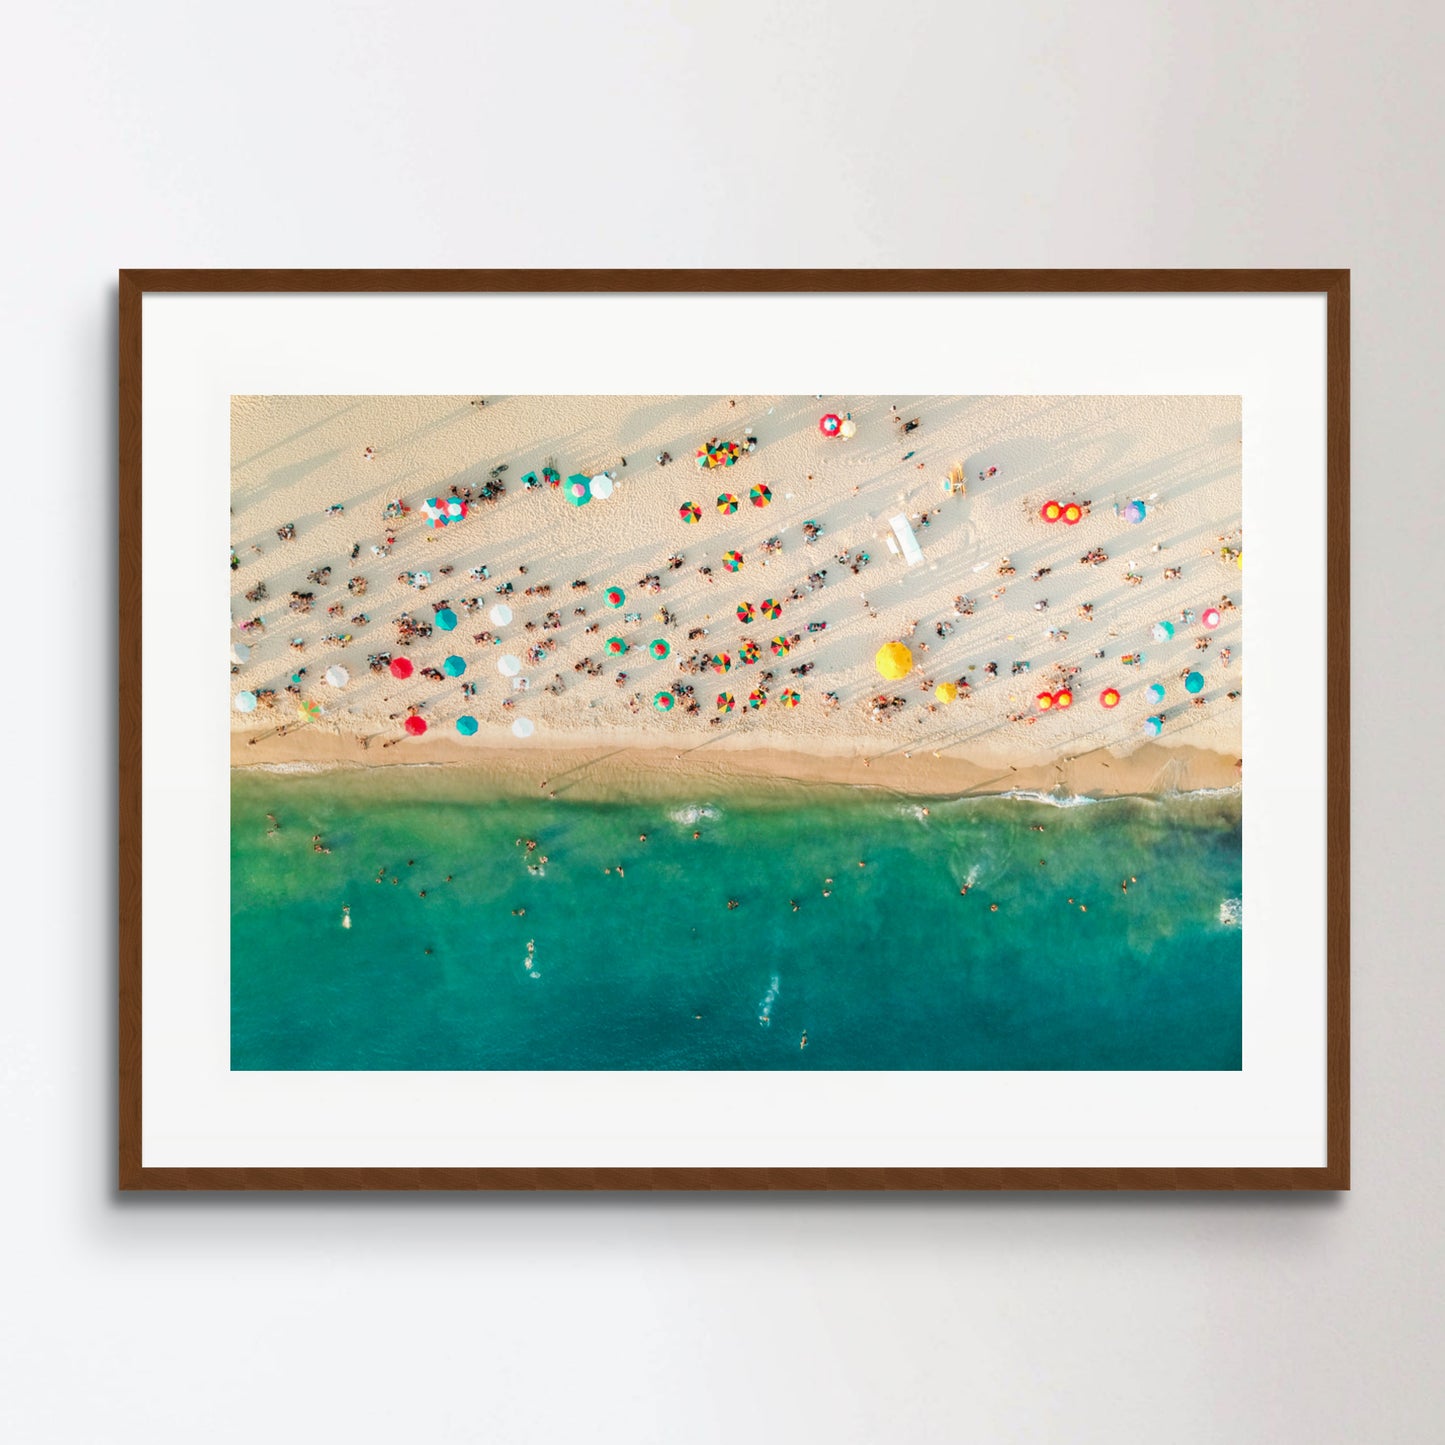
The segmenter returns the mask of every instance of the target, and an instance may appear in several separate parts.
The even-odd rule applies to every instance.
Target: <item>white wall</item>
[[[15,1441],[650,1441],[1421,1442],[1441,1439],[1441,900],[1436,864],[1442,799],[1434,569],[1424,549],[1441,537],[1442,10],[1423,1],[1174,4],[763,3],[446,4],[33,4],[8,9],[0,120],[0,343],[6,647],[7,954],[0,1018],[0,1435]],[[124,1198],[113,1194],[113,698],[114,272],[118,266],[801,265],[1347,265],[1354,268],[1355,575],[1355,1191],[1345,1198],[826,1199]],[[1421,668],[1422,706],[1399,680],[1408,663]]]

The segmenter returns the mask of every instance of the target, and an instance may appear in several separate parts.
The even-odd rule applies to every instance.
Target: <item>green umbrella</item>
[[[612,637],[607,640],[607,647],[610,654],[617,655],[624,655],[628,650],[628,644],[622,637]]]
[[[665,639],[655,639],[650,645],[649,649],[653,657],[662,660],[667,658],[670,654],[670,646]]]
[[[580,507],[588,503],[592,498],[590,478],[583,474],[574,474],[569,476],[563,490],[567,500],[576,507]]]

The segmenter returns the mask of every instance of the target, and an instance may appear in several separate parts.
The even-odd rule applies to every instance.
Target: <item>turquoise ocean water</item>
[[[1241,1064],[1241,933],[1228,908],[1241,894],[1240,798],[1235,794],[1110,800],[1064,807],[1020,799],[911,800],[880,791],[775,784],[758,791],[615,803],[490,795],[483,776],[435,768],[388,768],[365,772],[285,773],[238,771],[232,775],[232,1068],[253,1069],[1238,1069]],[[317,832],[332,852],[312,852]],[[530,856],[516,838],[538,841]]]

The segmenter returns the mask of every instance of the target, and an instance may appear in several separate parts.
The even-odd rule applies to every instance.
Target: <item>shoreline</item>
[[[726,748],[697,743],[679,752],[628,742],[582,746],[473,747],[454,739],[413,740],[393,750],[361,749],[355,740],[337,734],[302,731],[249,747],[243,737],[232,738],[231,771],[361,772],[418,766],[486,777],[490,786],[521,795],[543,794],[588,799],[695,791],[699,785],[725,787],[800,784],[868,788],[924,797],[1000,796],[1013,793],[1075,797],[1165,796],[1237,790],[1241,784],[1238,756],[1181,744],[1145,743],[1121,755],[1105,748],[1041,762],[980,760],[932,754],[926,747],[880,754],[803,752],[758,745]]]

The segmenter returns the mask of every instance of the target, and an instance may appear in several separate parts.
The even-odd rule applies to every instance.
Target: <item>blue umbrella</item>
[[[1145,520],[1147,513],[1145,503],[1141,500],[1135,499],[1126,504],[1121,512],[1122,517],[1128,522],[1136,525],[1141,523]]]
[[[443,660],[442,671],[450,677],[460,677],[466,670],[466,663],[460,656],[452,655]]]
[[[444,631],[452,631],[457,625],[457,616],[450,608],[444,608],[437,611],[435,615],[435,626]]]
[[[256,709],[258,700],[254,693],[248,690],[237,693],[233,700],[233,706],[238,712],[249,713]]]
[[[1197,694],[1203,690],[1205,683],[1203,675],[1196,671],[1192,671],[1186,676],[1184,684],[1187,692],[1191,694]]]
[[[1152,634],[1155,641],[1162,641],[1172,639],[1175,634],[1175,626],[1170,622],[1165,620],[1157,622],[1153,625]]]
[[[1162,733],[1163,723],[1162,717],[1156,716],[1151,716],[1145,720],[1144,726],[1144,730],[1149,737],[1157,737]]]
[[[478,730],[478,721],[470,715],[462,715],[456,721],[456,730],[463,736],[473,736]]]
[[[1157,683],[1150,685],[1148,690],[1151,700],[1158,702],[1162,702],[1165,697],[1165,689],[1162,684]]]

